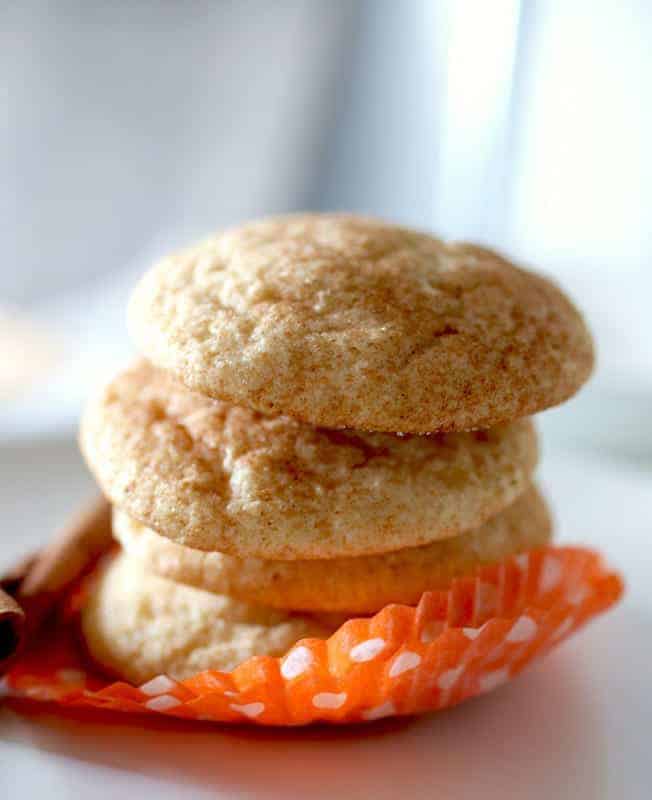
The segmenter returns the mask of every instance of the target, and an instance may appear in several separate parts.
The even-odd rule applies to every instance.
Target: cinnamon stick
[[[18,589],[18,599],[24,599],[46,594],[60,596],[111,543],[111,506],[104,497],[98,497],[72,518],[39,553],[33,564],[26,574]]]
[[[25,619],[25,612],[14,599],[0,588],[0,675],[3,670],[19,647],[23,636]]]
[[[0,580],[0,675],[12,658],[37,630],[69,587],[92,566],[111,544],[111,507],[104,497],[95,499],[71,519],[42,550],[15,567]]]

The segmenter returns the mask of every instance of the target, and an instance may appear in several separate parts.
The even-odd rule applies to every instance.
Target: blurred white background
[[[610,642],[618,641],[621,660],[591,688],[599,719],[591,725],[611,742],[610,756],[618,766],[601,780],[604,751],[589,742],[580,757],[586,771],[563,784],[571,768],[556,759],[549,774],[561,783],[530,785],[520,796],[635,797],[647,770],[642,749],[636,757],[627,740],[651,714],[629,665],[652,657],[635,632],[652,619],[652,572],[646,557],[652,521],[652,8],[648,0],[287,0],[98,2],[25,0],[0,7],[0,80],[3,112],[0,127],[0,348],[0,499],[3,521],[0,567],[44,538],[92,486],[73,444],[77,417],[88,388],[110,374],[132,352],[123,323],[126,297],[137,277],[162,253],[213,230],[255,216],[304,208],[357,210],[377,214],[450,236],[487,242],[554,275],[585,311],[598,341],[599,369],[591,385],[566,407],[542,415],[544,447],[543,481],[556,500],[561,538],[598,544],[626,571],[630,585],[625,622],[612,623]],[[610,646],[597,635],[583,659],[600,664]],[[66,796],[68,771],[48,788],[49,797]],[[25,759],[12,768],[16,791],[25,789]],[[453,780],[447,796],[467,796]],[[550,728],[568,723],[551,712]],[[495,781],[495,796],[505,797],[504,784]],[[484,796],[493,796],[490,784],[483,780]]]
[[[646,1],[437,0],[286,1],[93,3],[28,1],[3,7],[0,64],[4,108],[0,176],[3,259],[0,269],[0,338],[6,359],[28,373],[31,349],[13,332],[12,316],[20,312],[45,326],[55,366],[48,383],[32,383],[33,392],[18,392],[10,363],[0,369],[0,398],[0,437],[71,432],[87,387],[128,356],[123,302],[136,277],[161,253],[221,226],[259,215],[303,208],[359,210],[379,214],[451,236],[488,242],[555,275],[588,314],[600,347],[600,371],[592,387],[580,398],[582,425],[569,413],[545,422],[559,441],[576,442],[652,462],[652,431],[648,413],[652,391],[652,319],[647,310],[652,291],[652,152],[652,47],[652,6]]]

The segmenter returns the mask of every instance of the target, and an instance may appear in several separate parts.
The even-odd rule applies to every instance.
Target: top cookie
[[[315,425],[395,432],[454,431],[488,427],[556,405],[574,394],[590,374],[593,362],[591,337],[579,313],[557,287],[542,277],[520,269],[490,250],[463,243],[446,243],[427,235],[368,218],[330,214],[285,217],[254,223],[219,234],[196,247],[170,256],[152,269],[137,286],[130,305],[130,327],[137,342],[150,361],[171,371],[191,389],[266,413],[288,415]]]

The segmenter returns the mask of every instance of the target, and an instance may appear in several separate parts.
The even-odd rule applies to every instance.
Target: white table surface
[[[627,577],[628,591],[622,604],[515,681],[493,694],[440,714],[407,721],[392,721],[344,729],[319,728],[286,732],[212,726],[199,727],[162,719],[156,733],[125,717],[103,722],[59,717],[45,710],[27,718],[0,706],[0,797],[85,798],[141,797],[150,789],[158,800],[169,798],[367,798],[494,798],[635,800],[652,796],[652,749],[649,736],[652,711],[647,675],[652,661],[652,469],[591,454],[547,452],[541,472],[543,483],[554,503],[561,539],[600,546]],[[0,568],[38,543],[93,486],[71,442],[3,446],[0,458]]]

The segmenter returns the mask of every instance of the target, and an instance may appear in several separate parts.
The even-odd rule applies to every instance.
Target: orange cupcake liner
[[[83,585],[68,594],[58,622],[36,640],[16,660],[3,679],[6,695],[74,707],[86,707],[227,723],[253,723],[272,726],[295,726],[318,722],[348,723],[443,709],[501,686],[593,618],[616,603],[624,590],[622,579],[605,565],[597,552],[577,547],[546,547],[480,570],[474,577],[456,581],[448,591],[425,593],[417,606],[389,605],[372,617],[350,619],[327,639],[302,639],[282,657],[252,657],[230,672],[208,670],[180,682],[162,674],[139,687],[106,679],[88,662],[78,636],[78,612],[84,601]]]

